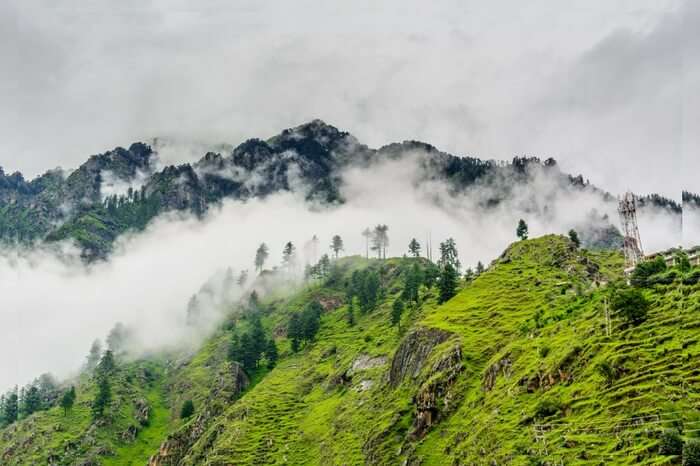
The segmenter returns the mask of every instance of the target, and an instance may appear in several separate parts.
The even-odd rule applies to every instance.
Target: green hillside
[[[151,361],[119,362],[110,377],[114,395],[103,419],[94,422],[90,413],[97,377],[84,374],[78,382],[78,403],[66,414],[58,407],[36,413],[0,430],[0,459],[3,464],[131,464],[173,465],[316,464],[412,464],[678,464],[698,464],[696,434],[700,433],[700,369],[697,363],[700,312],[699,269],[650,270],[636,284],[648,308],[646,315],[626,314],[620,296],[639,297],[622,282],[622,258],[618,253],[581,251],[567,238],[553,235],[513,244],[473,281],[461,283],[456,297],[438,305],[439,288],[429,280],[431,266],[425,259],[395,258],[382,261],[354,257],[339,259],[325,275],[290,293],[275,292],[256,304],[234,305],[225,324],[193,354],[156,355]],[[280,354],[276,366],[269,370],[264,356],[255,368],[245,368],[243,346],[231,345],[257,329],[275,338]],[[318,331],[293,352],[288,323],[315,304],[322,309]],[[360,283],[368,283],[378,278],[377,301],[366,305]],[[406,293],[416,270],[422,277],[417,304]],[[185,400],[193,400],[194,416],[180,420],[180,410]],[[405,303],[399,325],[391,324],[395,300]],[[138,415],[147,404],[150,416],[146,422]],[[351,319],[347,299],[354,295]]]

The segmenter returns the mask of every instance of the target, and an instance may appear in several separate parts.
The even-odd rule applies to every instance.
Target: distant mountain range
[[[561,188],[573,191],[590,191],[600,196],[601,202],[614,202],[614,196],[591,185],[580,175],[574,176],[561,172],[554,159],[541,160],[533,157],[517,157],[509,162],[488,161],[470,157],[459,157],[441,151],[426,143],[411,141],[390,144],[375,150],[368,147],[349,134],[317,119],[265,140],[249,139],[227,153],[208,152],[196,163],[159,167],[157,153],[151,145],[140,143],[92,156],[74,171],[52,170],[28,182],[20,173],[6,174],[0,167],[0,241],[7,243],[53,242],[72,239],[79,246],[86,261],[107,257],[116,238],[125,231],[142,229],[155,217],[167,211],[185,211],[201,216],[225,199],[248,199],[285,191],[303,191],[305,198],[330,205],[345,202],[342,192],[344,169],[353,166],[368,168],[386,159],[401,159],[412,153],[421,152],[417,183],[443,180],[453,192],[458,193],[484,186],[495,187],[480,202],[486,210],[514,196],[513,187],[529,184],[532,169],[542,170]],[[595,231],[583,232],[584,240],[589,246],[618,247],[621,236],[607,218],[599,218]],[[658,195],[649,195],[640,199],[642,207],[660,207],[680,217],[681,205]],[[531,206],[534,212],[546,211],[546,206]],[[608,226],[600,230],[601,220]]]

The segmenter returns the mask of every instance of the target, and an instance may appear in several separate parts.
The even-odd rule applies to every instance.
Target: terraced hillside
[[[581,251],[567,238],[553,235],[514,243],[475,280],[461,284],[456,297],[438,305],[438,290],[426,279],[420,287],[418,304],[411,304],[405,293],[411,270],[419,269],[426,278],[431,266],[424,259],[398,258],[381,261],[353,257],[339,260],[325,278],[313,281],[290,296],[279,293],[267,296],[254,312],[244,306],[231,311],[230,319],[193,355],[159,355],[151,365],[152,382],[133,379],[123,385],[134,393],[131,399],[145,398],[158,414],[169,408],[169,416],[156,417],[150,426],[137,429],[135,438],[123,438],[128,401],[118,396],[105,423],[92,423],[80,403],[65,418],[58,407],[31,415],[0,432],[0,454],[6,464],[82,464],[220,465],[267,464],[519,464],[675,464],[683,459],[690,466],[700,423],[700,370],[697,365],[700,316],[699,269],[654,270],[638,289],[648,304],[647,315],[631,319],[616,302],[629,288],[621,282],[622,259],[618,253]],[[232,337],[253,328],[256,318],[278,344],[280,357],[274,369],[263,364],[244,373],[237,361],[242,355],[230,351]],[[288,339],[289,320],[315,301],[323,307],[318,333],[294,352]],[[379,277],[380,289],[377,304],[363,310],[355,296],[350,319],[348,295],[358,272],[369,271]],[[192,398],[196,414],[185,420],[178,419],[181,405]],[[395,300],[406,302],[399,324],[391,324]],[[117,371],[123,378],[145,362],[119,364]],[[82,380],[78,399],[89,399],[94,382]],[[74,452],[68,446],[68,431],[80,447]],[[155,433],[163,434],[156,446]]]

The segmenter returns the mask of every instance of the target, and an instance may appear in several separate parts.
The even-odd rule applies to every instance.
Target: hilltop
[[[347,170],[352,167],[368,174],[379,164],[394,160],[405,160],[408,165],[415,164],[415,179],[411,181],[417,186],[437,182],[443,183],[451,194],[473,193],[483,210],[496,209],[504,202],[512,202],[544,221],[555,215],[554,204],[565,193],[582,193],[596,198],[601,210],[615,202],[614,196],[592,185],[580,174],[575,176],[562,172],[554,159],[541,160],[536,157],[514,157],[509,163],[452,155],[423,142],[406,141],[372,149],[361,143],[351,134],[316,119],[266,139],[250,139],[231,149],[220,145],[221,152],[209,152],[193,163],[162,166],[153,145],[139,143],[92,156],[75,171],[56,169],[27,182],[21,173],[5,174],[0,167],[0,242],[7,244],[53,243],[65,240],[77,244],[86,260],[91,261],[108,257],[117,238],[126,232],[143,230],[154,218],[168,212],[181,212],[201,217],[226,200],[243,200],[291,191],[300,193],[307,201],[330,208],[345,201],[343,190]],[[587,247],[617,248],[621,243],[621,236],[607,217],[592,210],[580,212],[577,227]],[[657,195],[640,197],[640,209],[661,209],[673,216],[680,226],[680,204]],[[522,188],[529,186],[543,191],[541,201],[529,196],[520,200]],[[547,180],[546,184],[535,182],[536,177]]]
[[[146,360],[119,359],[109,376],[114,395],[104,417],[94,422],[90,414],[99,378],[86,372],[76,382],[78,403],[65,414],[59,406],[36,412],[0,431],[0,457],[4,463],[189,465],[196,464],[560,464],[670,464],[691,453],[700,421],[697,359],[698,345],[700,270],[680,265],[669,270],[657,263],[637,273],[633,292],[622,282],[622,256],[617,252],[583,250],[563,236],[552,235],[513,243],[474,280],[460,282],[456,295],[442,304],[429,260],[418,258],[367,259],[359,257],[342,258],[292,293],[280,291],[232,305],[225,322],[193,353],[158,354]],[[275,340],[279,355],[273,368],[266,355],[252,364],[241,341],[258,332],[260,341]],[[615,304],[624,293],[641,293],[649,310],[631,320]],[[310,333],[295,342],[292,322],[299,318],[310,323]],[[192,400],[195,414],[181,420],[181,409],[187,400]],[[404,304],[399,322],[391,320],[397,299]],[[416,296],[412,290],[415,276],[422,276]]]

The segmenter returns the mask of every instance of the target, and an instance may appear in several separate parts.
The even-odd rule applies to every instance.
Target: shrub
[[[661,433],[659,447],[659,454],[664,455],[681,455],[683,451],[683,441],[677,429],[666,429]]]
[[[700,440],[696,439],[690,439],[684,444],[682,452],[683,458],[682,462],[683,466],[700,466]]]
[[[625,287],[621,289],[616,290],[611,301],[612,308],[616,311],[630,324],[636,325],[640,324],[646,320],[649,304],[647,300],[639,289]]]
[[[599,374],[604,378],[606,385],[611,385],[617,378],[617,371],[615,367],[607,361],[602,361],[604,362],[599,363],[596,368]]]
[[[548,346],[544,345],[539,348],[539,354],[541,358],[545,358],[549,353],[550,352],[550,348]]]
[[[538,402],[536,407],[535,412],[536,417],[543,418],[555,415],[562,409],[562,405],[560,401],[555,399],[549,398],[544,398]]]
[[[194,413],[194,405],[192,400],[188,399],[183,403],[180,414],[180,418],[183,419],[187,419],[193,415]]]

